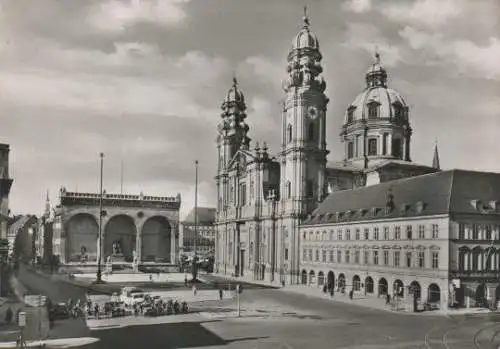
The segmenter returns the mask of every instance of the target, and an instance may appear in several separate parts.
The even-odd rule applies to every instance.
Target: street
[[[120,327],[88,329],[84,319],[56,321],[51,337],[95,337],[100,341],[83,347],[88,348],[146,348],[150,349],[181,348],[371,348],[495,348],[490,340],[500,326],[480,317],[449,318],[437,316],[409,315],[391,313],[303,295],[288,293],[284,290],[255,287],[245,284],[240,299],[241,317],[236,317],[236,300],[210,301],[198,304],[193,314],[179,316],[175,315],[159,318],[111,319],[122,323]],[[57,301],[84,297],[85,289],[61,282],[52,281],[47,277],[22,269],[19,278],[33,293],[41,292]]]

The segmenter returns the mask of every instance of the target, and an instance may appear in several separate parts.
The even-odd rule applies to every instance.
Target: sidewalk
[[[235,277],[223,274],[213,273],[213,277],[223,278],[235,284],[239,281],[252,284],[280,288],[281,292],[295,293],[317,298],[321,298],[354,305],[406,315],[425,316],[445,316],[462,315],[481,316],[492,312],[487,309],[476,308],[460,309],[436,310],[416,313],[405,309],[407,303],[401,302],[398,307],[398,310],[395,310],[392,305],[387,305],[384,298],[379,298],[375,296],[369,296],[354,294],[353,299],[349,299],[348,293],[343,294],[339,292],[335,292],[333,298],[328,294],[323,293],[321,288],[305,285],[287,285],[283,287],[276,282],[272,283],[267,281],[253,280],[251,276]]]
[[[45,348],[63,348],[78,347],[94,343],[98,341],[98,338],[86,337],[82,337],[80,338],[65,338],[59,339],[43,340],[42,342],[45,346]],[[9,342],[0,342],[0,348],[16,348],[16,341],[11,341]],[[40,348],[40,341],[36,340],[37,341],[26,341],[26,345],[25,348]]]

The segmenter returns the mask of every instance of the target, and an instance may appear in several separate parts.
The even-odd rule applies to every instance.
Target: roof
[[[212,225],[215,220],[215,218],[216,208],[206,207],[198,207],[197,210],[197,221],[198,225]],[[184,223],[195,223],[195,209],[193,208],[189,213],[184,220]]]
[[[19,218],[10,225],[8,229],[8,236],[16,236],[20,230],[26,226],[26,224],[32,224],[36,221],[37,217],[32,215],[25,215]]]
[[[450,171],[439,172],[401,179],[361,188],[335,192],[331,194],[322,202],[305,223],[305,225],[368,220],[387,218],[426,216],[451,213],[477,214],[484,213],[500,215],[500,173],[494,173],[457,170],[448,170]]]

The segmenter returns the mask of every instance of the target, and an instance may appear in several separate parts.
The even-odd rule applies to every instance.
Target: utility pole
[[[198,160],[195,160],[195,197],[194,218],[194,253],[192,269],[192,280],[193,282],[197,280],[197,222],[198,217],[197,213],[197,209],[198,185]]]
[[[96,283],[102,283],[101,258],[102,260],[102,229],[103,207],[103,165],[104,153],[101,152],[100,155],[100,209],[99,213],[98,246],[97,268]]]

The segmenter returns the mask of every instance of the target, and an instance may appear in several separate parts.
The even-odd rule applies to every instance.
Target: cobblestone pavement
[[[114,320],[117,324],[109,322],[89,323],[90,330],[83,324],[87,332],[81,330],[79,336],[98,338],[97,342],[87,345],[84,349],[95,349],[119,347],[124,349],[146,348],[150,349],[181,348],[283,348],[290,349],[315,348],[353,348],[370,349],[396,348],[492,348],[496,346],[500,325],[488,316],[460,316],[456,317],[410,316],[337,302],[326,299],[272,289],[249,289],[244,287],[244,291],[240,296],[240,317],[237,316],[237,299],[209,300],[199,303],[192,309],[194,313],[186,315],[173,315],[160,318],[131,318]],[[39,287],[66,299],[69,294],[77,296],[82,289],[49,282]],[[78,320],[71,320],[65,324],[74,336],[80,327]]]

